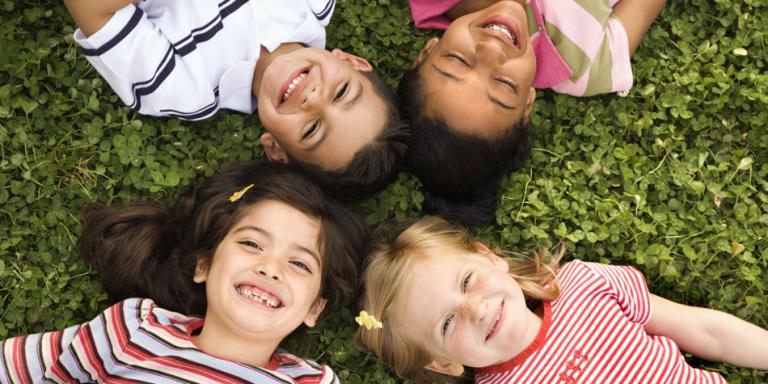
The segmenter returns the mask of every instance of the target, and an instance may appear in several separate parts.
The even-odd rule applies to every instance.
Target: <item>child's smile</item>
[[[503,1],[483,10],[460,17],[451,24],[440,39],[433,39],[429,41],[417,59],[418,70],[422,82],[427,116],[444,120],[453,129],[460,133],[489,138],[498,136],[528,116],[535,99],[535,91],[532,84],[536,71],[536,56],[529,42],[527,14],[521,5],[511,1]]]
[[[384,128],[387,119],[386,104],[374,89],[372,84],[362,72],[369,72],[373,69],[366,60],[339,50],[329,51],[313,48],[302,48],[276,57],[265,70],[260,82],[258,94],[258,109],[259,117],[267,131],[260,139],[270,160],[288,162],[289,158],[315,165],[326,171],[341,171],[347,166],[357,152],[370,143]]]
[[[508,264],[482,245],[478,253],[467,253],[445,252],[438,257],[434,256],[415,265],[413,272],[404,287],[405,298],[400,310],[396,314],[397,326],[404,328],[409,337],[429,350],[436,361],[456,363],[474,367],[485,367],[511,359],[525,349],[534,339],[541,325],[541,319],[527,308],[524,294],[513,277],[507,273]]]
[[[204,326],[197,342],[204,348],[213,344],[210,350],[215,353],[218,346],[259,345],[275,349],[280,341],[303,323],[312,327],[324,306],[324,300],[319,297],[321,283],[322,261],[318,243],[320,222],[283,203],[271,200],[264,200],[247,208],[244,214],[219,244],[208,266],[200,261],[194,278],[197,283],[205,283],[208,303]]]

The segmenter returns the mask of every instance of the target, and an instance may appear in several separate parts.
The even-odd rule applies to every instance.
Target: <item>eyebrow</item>
[[[447,71],[439,67],[433,63],[430,65],[437,71],[444,76],[456,81],[462,81],[464,80],[460,78],[454,74]]]
[[[238,228],[233,232],[236,233],[241,232],[249,230],[255,231],[270,239],[273,237],[270,232],[262,228],[255,226],[247,225]],[[307,254],[313,258],[319,266],[322,266],[320,259],[316,252],[309,248],[297,243],[293,246],[300,251]]]

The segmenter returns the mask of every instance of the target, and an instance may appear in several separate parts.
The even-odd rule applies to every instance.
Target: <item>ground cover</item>
[[[646,275],[651,291],[681,302],[724,310],[768,328],[768,278],[761,274],[768,266],[768,174],[768,0],[682,0],[669,3],[634,57],[635,86],[627,97],[605,96],[581,99],[541,91],[531,120],[535,138],[533,158],[523,170],[506,178],[495,225],[478,230],[479,237],[499,247],[522,251],[563,242],[573,257],[610,263],[637,265]],[[0,5],[0,311],[0,338],[60,328],[90,319],[108,304],[93,274],[77,257],[78,210],[91,201],[114,203],[141,199],[168,202],[226,165],[263,154],[256,139],[262,130],[254,117],[225,112],[199,123],[141,117],[127,109],[85,60],[72,41],[73,24],[60,2],[36,0],[23,3],[1,0]],[[329,34],[329,47],[341,47],[368,58],[392,86],[431,33],[413,29],[406,1],[338,1]],[[370,355],[356,351],[349,338],[354,328],[351,309],[336,313],[310,336],[308,354],[332,365],[348,383],[394,381]],[[419,216],[421,198],[416,181],[404,174],[395,185],[358,207],[371,225]],[[695,365],[721,372],[733,383],[768,383],[768,373],[692,360]]]

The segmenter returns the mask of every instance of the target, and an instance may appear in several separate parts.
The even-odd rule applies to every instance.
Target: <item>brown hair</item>
[[[380,245],[371,255],[363,278],[365,288],[361,303],[363,309],[382,321],[384,325],[381,329],[368,330],[361,327],[354,335],[358,344],[373,351],[384,363],[392,368],[399,377],[425,380],[424,367],[434,360],[429,351],[422,346],[410,340],[402,331],[403,327],[393,323],[395,311],[402,308],[403,289],[412,277],[412,272],[417,264],[433,257],[439,257],[447,251],[457,252],[478,252],[477,243],[471,235],[463,228],[453,225],[438,217],[428,217],[420,220],[395,236],[385,244]],[[535,252],[533,257],[504,257],[510,266],[509,273],[516,279],[527,299],[544,300],[553,300],[559,295],[559,287],[553,277],[563,253],[562,248],[559,253],[546,262],[550,255],[545,251]]]
[[[370,81],[375,92],[384,101],[387,114],[384,129],[373,140],[358,151],[347,166],[343,169],[338,171],[327,171],[315,165],[301,161],[289,155],[290,163],[299,170],[305,173],[321,185],[324,191],[334,197],[349,201],[358,201],[382,190],[395,178],[402,167],[404,158],[406,156],[409,133],[407,126],[400,118],[399,112],[394,102],[394,95],[391,89],[376,75],[372,72],[361,72]]]
[[[362,221],[350,210],[325,198],[316,185],[283,165],[254,160],[233,167],[215,176],[207,185],[180,198],[171,210],[152,203],[134,203],[116,207],[97,204],[88,205],[82,212],[84,229],[79,242],[81,257],[100,273],[104,289],[114,301],[136,296],[151,298],[161,307],[187,314],[203,315],[207,306],[204,285],[192,282],[197,261],[210,262],[216,248],[231,228],[252,205],[264,200],[275,200],[286,204],[319,221],[321,225],[318,244],[323,259],[320,296],[327,300],[328,307],[335,307],[351,299],[357,286],[360,263],[367,250],[368,230]],[[229,202],[229,196],[250,184],[255,185],[235,203]]]

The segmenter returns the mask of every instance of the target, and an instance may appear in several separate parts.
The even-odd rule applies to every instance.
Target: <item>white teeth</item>
[[[506,26],[498,24],[489,24],[484,27],[485,28],[490,29],[502,32],[505,36],[513,42],[513,44],[517,44],[517,40],[515,36],[510,32]]]
[[[280,304],[278,300],[274,298],[270,297],[261,294],[242,287],[237,287],[236,290],[239,294],[243,296],[253,300],[257,300],[268,306],[272,308],[277,308]]]
[[[282,98],[283,101],[288,99],[296,85],[300,83],[307,75],[307,73],[301,73],[289,83],[288,87]]]

